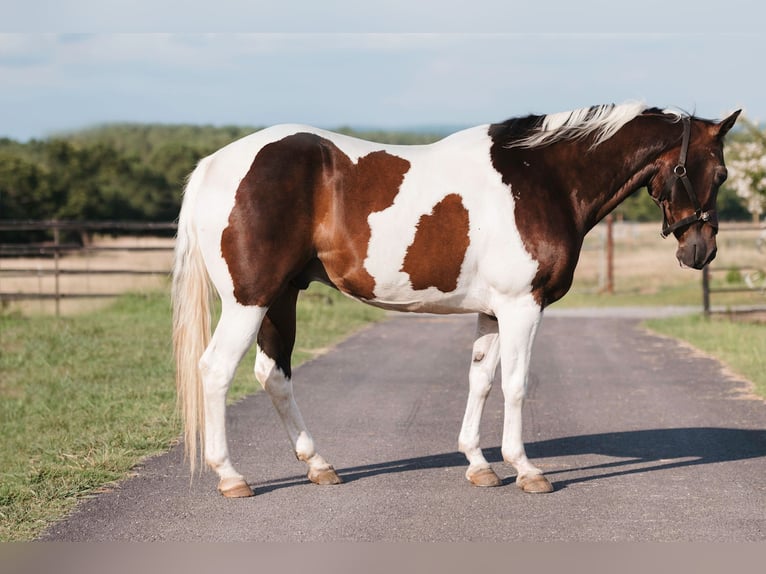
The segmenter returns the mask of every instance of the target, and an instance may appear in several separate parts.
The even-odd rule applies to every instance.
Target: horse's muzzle
[[[688,267],[696,269],[701,269],[715,258],[717,251],[716,243],[714,238],[707,239],[698,234],[692,239],[679,242],[679,247],[676,254],[678,260],[682,267]]]

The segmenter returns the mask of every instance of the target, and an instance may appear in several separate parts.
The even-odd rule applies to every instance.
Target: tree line
[[[177,217],[185,177],[194,167],[198,160],[226,143],[251,131],[244,128],[211,128],[194,126],[112,125],[61,136],[22,143],[6,139],[0,141],[0,219],[35,219],[171,221]],[[26,240],[30,233],[25,232],[15,239]]]
[[[175,220],[180,206],[181,194],[186,178],[200,159],[232,141],[255,131],[254,127],[138,124],[114,124],[24,143],[0,138],[0,220],[20,219],[112,220],[158,222]],[[433,142],[446,134],[410,132],[358,131],[344,127],[338,132],[392,144],[420,144]],[[641,190],[618,208],[618,215],[627,220],[638,221],[657,220],[662,216],[645,190]],[[743,202],[732,189],[723,188],[719,198],[720,219],[748,220],[750,216]],[[39,233],[20,232],[11,240],[22,241],[45,239]],[[1,241],[10,241],[6,233]]]

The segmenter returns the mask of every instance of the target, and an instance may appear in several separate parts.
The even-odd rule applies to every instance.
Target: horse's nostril
[[[717,254],[717,247],[713,247],[705,263],[706,264],[710,263],[716,256]]]

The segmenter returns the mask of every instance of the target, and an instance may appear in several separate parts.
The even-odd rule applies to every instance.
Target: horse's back
[[[236,195],[246,177],[263,181],[271,178],[272,185],[251,186],[250,193],[265,193],[268,186],[270,193],[281,192],[280,184],[294,179],[299,175],[305,179],[316,179],[322,166],[314,165],[313,173],[309,173],[306,164],[316,160],[329,148],[337,150],[336,156],[344,156],[352,163],[375,152],[383,152],[396,157],[418,155],[423,155],[429,146],[395,146],[368,141],[302,124],[279,124],[258,131],[232,142],[201,160],[190,178],[185,200],[195,204],[189,207],[197,226],[208,236],[220,236],[229,223],[229,218],[235,206]],[[193,186],[196,190],[192,198],[189,191]]]

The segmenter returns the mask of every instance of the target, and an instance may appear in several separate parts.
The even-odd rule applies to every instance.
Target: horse
[[[239,139],[200,161],[187,182],[179,216],[172,284],[174,346],[178,398],[184,426],[185,450],[193,476],[198,458],[217,472],[219,493],[227,497],[251,497],[254,491],[230,461],[225,430],[226,393],[236,368],[247,350],[256,342],[255,376],[274,404],[298,459],[306,463],[308,480],[318,484],[339,484],[342,478],[319,453],[293,396],[291,357],[295,339],[297,295],[313,281],[322,282],[359,301],[389,310],[446,314],[475,313],[478,317],[468,377],[468,397],[457,446],[467,459],[466,479],[475,486],[492,487],[502,483],[483,455],[479,442],[479,421],[499,363],[504,404],[502,457],[516,469],[516,485],[529,494],[552,492],[552,484],[527,457],[522,439],[522,410],[532,347],[544,309],[565,295],[570,287],[586,233],[637,189],[645,187],[663,212],[662,236],[675,235],[680,265],[700,270],[716,256],[716,195],[727,174],[723,154],[724,135],[735,125],[739,110],[722,121],[704,120],[682,112],[626,102],[545,115],[531,115],[465,129],[429,145],[384,145],[304,125],[276,125]],[[221,316],[211,337],[210,304],[214,286],[221,300]]]

